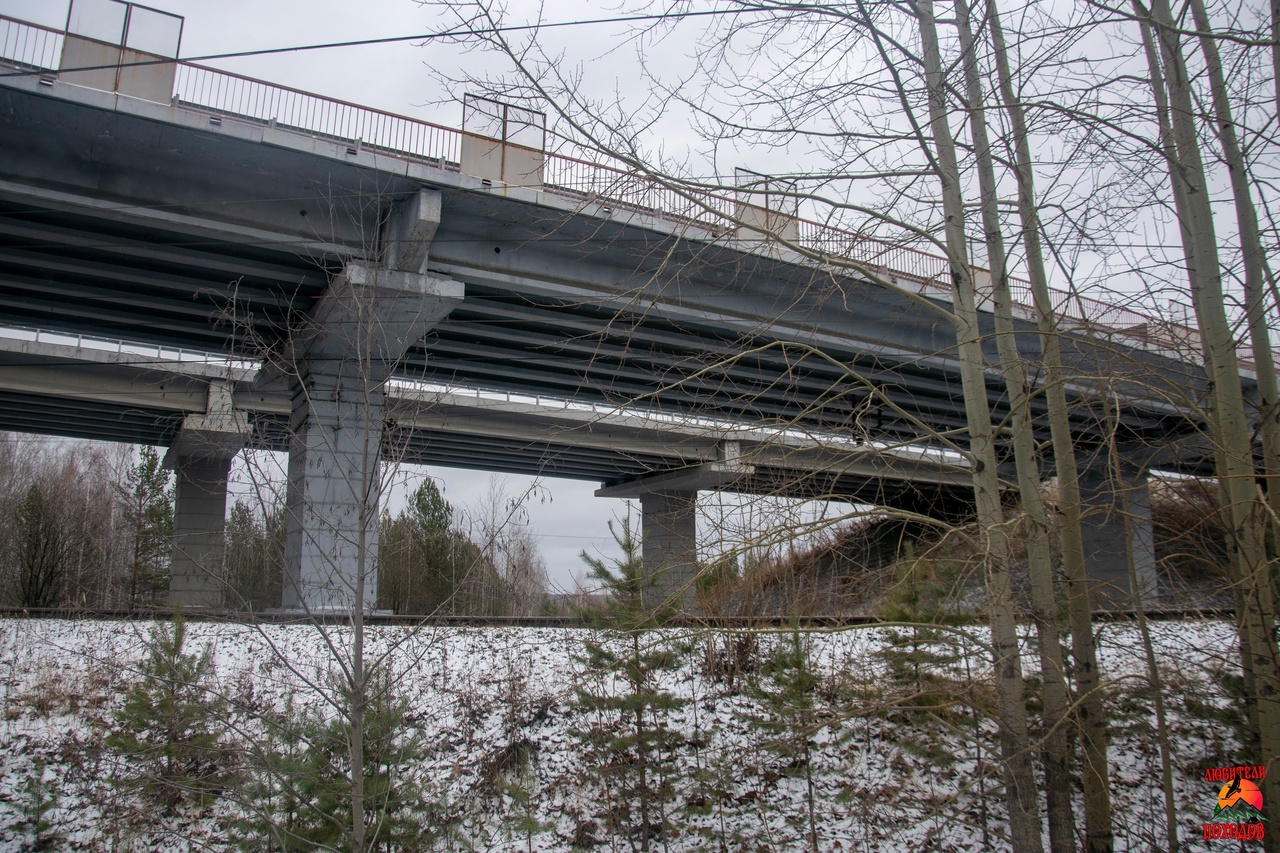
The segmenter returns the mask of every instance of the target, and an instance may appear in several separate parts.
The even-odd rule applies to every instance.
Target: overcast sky
[[[206,64],[315,93],[455,127],[461,124],[461,106],[440,83],[440,78],[456,79],[487,70],[488,56],[453,44],[403,43],[353,47],[211,61]],[[434,32],[454,23],[409,0],[152,0],[147,5],[183,16],[182,58],[222,53]],[[389,504],[395,510],[420,476],[431,476],[457,511],[475,511],[494,487],[510,498],[532,495],[527,504],[529,528],[537,539],[554,586],[571,590],[574,576],[582,576],[581,550],[615,556],[618,551],[607,530],[608,521],[627,513],[626,501],[593,497],[597,483],[523,477],[457,469],[411,467],[398,479]],[[624,25],[613,24],[548,31],[541,40],[550,51],[564,50],[571,61],[585,64],[589,84],[603,97],[632,83],[636,71],[627,48],[613,49]],[[0,0],[0,13],[61,29],[66,24],[68,4],[65,0]],[[726,526],[752,525],[757,512],[782,512],[775,504],[760,504],[727,514],[723,507],[704,508],[699,530],[707,536]],[[555,0],[543,8],[547,20],[576,20],[614,15],[612,5]],[[673,38],[649,49],[667,51],[671,64],[686,61],[693,47]],[[251,492],[253,478],[244,465],[236,466],[234,495]],[[511,21],[533,14],[536,4],[514,0],[507,5]],[[668,142],[689,130],[671,126],[665,131]],[[258,467],[279,469],[281,458]],[[704,493],[704,503],[716,503]],[[808,508],[806,518],[819,510]]]

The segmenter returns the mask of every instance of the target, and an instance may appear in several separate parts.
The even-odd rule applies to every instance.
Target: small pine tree
[[[32,852],[62,849],[65,836],[54,824],[53,815],[58,808],[58,782],[56,778],[46,778],[46,764],[42,761],[36,761],[30,774],[22,785],[23,811],[21,827],[25,830],[21,850]]]
[[[142,446],[138,463],[127,470],[123,487],[124,514],[132,539],[128,579],[129,606],[154,601],[157,595],[168,588],[174,500],[169,472],[163,469],[160,456],[152,446]]]
[[[828,724],[829,716],[817,700],[817,691],[821,683],[821,675],[813,666],[806,638],[797,630],[792,630],[763,661],[758,676],[746,685],[745,694],[756,701],[759,712],[746,715],[747,721],[765,736],[761,746],[782,763],[784,772],[802,777],[806,784],[806,842],[809,849],[816,852],[819,848],[814,775],[814,737]]]
[[[601,677],[595,684],[577,687],[575,705],[595,722],[576,733],[601,772],[610,807],[607,820],[612,829],[639,840],[641,850],[649,852],[652,839],[662,837],[667,831],[666,806],[672,795],[670,773],[676,747],[685,739],[668,725],[670,714],[686,703],[658,684],[661,674],[677,668],[682,651],[651,630],[670,617],[670,609],[647,603],[658,596],[646,596],[649,582],[644,572],[639,548],[628,516],[616,528],[611,522],[609,528],[623,555],[611,565],[584,552],[581,557],[591,570],[590,577],[601,583],[609,598],[605,604],[587,616],[601,629],[584,643],[586,665]]]
[[[266,718],[266,738],[252,760],[240,798],[245,811],[231,823],[229,837],[240,849],[257,851],[350,850],[351,778],[348,743],[350,724],[345,714],[326,714],[316,709],[298,709],[290,700],[282,711]],[[426,806],[417,772],[426,754],[422,738],[408,727],[408,702],[396,698],[384,669],[371,673],[363,719],[366,850],[417,850],[430,843],[439,822],[422,819]],[[351,693],[340,678],[331,687],[340,708],[351,708]]]
[[[114,724],[104,743],[123,757],[131,770],[115,781],[122,787],[146,793],[171,810],[189,799],[202,803],[219,792],[228,778],[221,757],[223,701],[210,690],[213,673],[211,650],[207,644],[198,656],[185,652],[186,623],[179,612],[170,624],[158,624],[152,631],[147,660],[140,668],[138,680],[126,691],[124,704],[114,713]]]
[[[938,667],[957,661],[961,655],[942,627],[962,623],[965,619],[954,607],[954,579],[959,573],[959,566],[945,559],[913,558],[909,555],[899,566],[898,581],[878,610],[879,616],[886,621],[912,623],[909,627],[889,629],[886,634],[889,644],[877,653],[886,662],[891,682],[912,691],[912,704],[922,709],[946,703],[947,699],[939,695],[939,688],[944,686],[936,673]]]

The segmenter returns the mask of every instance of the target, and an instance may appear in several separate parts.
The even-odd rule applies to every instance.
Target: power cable
[[[740,8],[658,13],[644,15],[626,16],[479,28],[463,28],[438,32],[283,47],[219,53],[182,58],[169,58],[58,69],[63,72],[73,72],[140,67],[177,63],[187,63],[308,51],[418,41],[432,41],[441,39],[488,35],[615,23],[633,23],[728,15],[738,15],[753,12],[770,11],[763,8]],[[46,73],[51,69],[14,71],[3,73],[0,77],[22,77]]]

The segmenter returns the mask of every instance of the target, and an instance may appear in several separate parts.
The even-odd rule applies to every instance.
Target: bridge
[[[374,599],[364,567],[376,551],[374,481],[381,452],[411,461],[597,480],[601,495],[640,498],[646,567],[678,587],[694,572],[694,499],[703,488],[851,499],[951,517],[964,511],[966,473],[953,462],[967,445],[945,259],[806,220],[754,184],[737,197],[691,191],[623,169],[547,152],[537,143],[538,114],[471,98],[460,131],[176,60],[177,48],[139,50],[125,30],[115,37],[0,20],[0,207],[0,422],[3,429],[164,445],[179,476],[172,599],[195,606],[214,604],[229,460],[249,442],[289,451],[286,607],[337,610]],[[1195,346],[1194,333],[1121,308],[1063,294],[1064,357],[1073,380],[1073,433],[1084,456],[1104,454],[1111,432],[1101,410],[1101,382],[1123,395],[1118,438],[1133,454],[1134,486],[1151,463],[1204,471],[1206,454],[1195,452],[1204,373],[1179,353]],[[1139,523],[1130,543],[1110,502],[1103,460],[1088,483],[1099,514],[1090,546],[1094,577],[1127,588],[1126,553],[1136,552],[1142,578],[1155,578],[1149,528]],[[1040,347],[1030,309],[1019,308],[1018,348],[1034,364]],[[994,419],[1009,415],[1002,378],[993,368],[987,386]],[[1040,439],[1049,437],[1042,399],[1033,412]],[[995,365],[990,312],[981,321]]]

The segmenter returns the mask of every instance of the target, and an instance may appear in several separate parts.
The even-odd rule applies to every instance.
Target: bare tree
[[[1159,51],[1148,50],[1151,86],[1155,96],[1188,266],[1187,270],[1207,368],[1212,379],[1210,404],[1217,469],[1232,533],[1227,542],[1236,600],[1239,639],[1253,728],[1264,760],[1280,754],[1280,669],[1274,637],[1277,621],[1275,590],[1267,544],[1267,529],[1273,524],[1256,486],[1252,431],[1243,397],[1237,350],[1226,313],[1219,250],[1193,102],[1192,85],[1177,29],[1167,0],[1156,0],[1149,11],[1140,3],[1134,3]],[[1265,779],[1267,809],[1274,819],[1280,807],[1271,804],[1280,794],[1280,779]],[[1251,238],[1245,236],[1245,253],[1252,254]],[[1274,839],[1268,841],[1269,849],[1279,849]],[[1219,122],[1224,117],[1219,96]]]
[[[506,616],[536,616],[542,614],[548,582],[546,567],[528,527],[528,507],[531,500],[546,499],[546,492],[537,480],[519,495],[509,496],[498,477],[490,477],[488,487],[478,506],[473,508],[464,523],[469,528],[472,540],[478,544],[482,559],[496,570],[501,582],[499,593],[505,600],[501,609]]]
[[[1051,840],[1056,850],[1072,844],[1070,806],[1064,797],[1066,676],[1075,681],[1074,718],[1082,734],[1086,846],[1097,851],[1112,849],[1104,684],[1094,644],[1082,522],[1084,506],[1076,455],[1082,406],[1102,422],[1103,399],[1087,389],[1108,381],[1107,365],[1065,367],[1060,340],[1095,322],[1099,307],[1077,290],[1121,267],[1141,272],[1143,248],[1130,237],[1170,204],[1151,167],[1161,149],[1142,126],[1149,116],[1131,82],[1142,74],[1122,50],[1103,58],[1081,49],[1088,39],[1111,30],[1117,18],[1015,8],[1027,23],[1008,36],[991,3],[973,11],[956,3],[956,17],[931,26],[930,4],[865,3],[855,9],[744,2],[703,28],[696,57],[676,76],[659,63],[639,63],[651,93],[632,103],[591,100],[576,71],[542,49],[537,37],[483,36],[510,64],[512,75],[465,81],[496,95],[549,105],[562,145],[606,153],[738,237],[747,233],[839,272],[852,271],[890,289],[898,285],[852,252],[822,251],[774,221],[716,207],[706,194],[736,190],[726,182],[690,175],[717,170],[721,158],[746,156],[748,140],[784,163],[782,179],[769,187],[823,220],[852,224],[861,232],[945,250],[956,292],[943,321],[954,324],[968,413],[963,451],[977,470],[975,485],[982,536],[994,537],[993,564],[1000,564],[1003,513],[997,503],[992,444],[1016,462],[1023,512],[1031,519],[1030,577],[1045,656],[1047,724],[1046,761],[1052,772]],[[1242,545],[1255,582],[1260,576],[1262,506],[1246,494],[1254,471],[1245,433],[1251,418],[1239,398],[1240,376],[1225,366],[1231,345],[1225,321],[1201,319],[1201,338],[1219,340],[1206,358],[1210,388],[1230,386],[1232,398],[1202,407],[1193,370],[1186,390],[1152,386],[1135,394],[1165,399],[1194,425],[1198,417],[1229,420],[1213,429],[1219,451],[1238,461],[1227,477],[1239,492],[1227,503],[1255,522]],[[992,367],[972,305],[989,294],[975,295],[963,194],[979,197],[995,313],[995,340],[1008,394],[1008,420],[992,420],[982,373]],[[630,113],[643,112],[648,123],[683,109],[707,142],[706,167],[692,170],[652,149]],[[1025,263],[1040,349],[1029,364],[1014,342],[1009,272]],[[1058,533],[1071,627],[1072,665],[1056,650],[1056,597],[1049,529]],[[1243,268],[1245,316],[1259,333],[1266,327],[1259,252],[1245,248],[1255,260]],[[1221,134],[1239,208],[1262,189],[1245,181],[1247,161],[1230,152],[1229,132]],[[500,11],[487,3],[440,4],[460,20],[486,27],[501,23]],[[1259,376],[1264,459],[1270,459],[1273,395],[1264,356]],[[1201,46],[1227,42],[1255,50],[1265,45],[1239,29],[1218,40],[1200,12]],[[628,36],[642,51],[682,24],[667,22],[638,25]],[[1225,87],[1210,82],[1205,100],[1217,109],[1216,134],[1233,126]],[[1057,476],[1056,520],[1041,497],[1040,450]],[[1183,173],[1194,121],[1179,132],[1174,121],[1166,138]],[[982,57],[990,54],[1000,109],[985,95]],[[1223,304],[1220,291],[1192,282],[1196,303]],[[1176,201],[1206,205],[1206,183],[1190,192],[1174,187]],[[1208,212],[1192,235],[1207,250],[1214,241]],[[737,354],[707,353],[708,372],[739,361]],[[1162,33],[1179,33],[1187,16],[1179,12],[1160,25]],[[1010,688],[1001,718],[1018,730]],[[1073,284],[1066,294],[1048,289],[1051,273]],[[920,439],[955,447],[935,426]],[[1037,144],[1053,149],[1056,162],[1032,157]],[[1024,809],[1022,844],[1033,844],[1028,809]],[[1049,445],[1037,447],[1031,425],[1049,432]],[[988,593],[1000,598],[1000,572],[988,578]],[[1154,296],[1138,294],[1128,299],[1151,310]],[[1261,614],[1250,623],[1261,632],[1275,617]],[[968,122],[967,137],[948,121],[956,114]],[[1205,250],[1192,266],[1217,269]],[[928,183],[942,177],[941,205]],[[1101,264],[1089,259],[1090,251],[1118,259]],[[1175,284],[1159,280],[1160,294],[1177,293]],[[1050,190],[1036,193],[1037,170]],[[806,162],[793,153],[802,146],[813,156]],[[1124,361],[1123,345],[1111,353],[1117,363]],[[1249,245],[1247,215],[1239,228]],[[1270,355],[1265,334],[1254,341]],[[1153,334],[1152,344],[1177,345]]]
[[[119,500],[118,470],[102,447],[88,443],[7,436],[0,445],[5,458],[5,480],[0,486],[0,510],[15,522],[0,532],[0,574],[6,587],[6,596],[26,606],[118,607],[128,596],[128,573],[121,570],[133,540],[123,520],[124,509]]]

